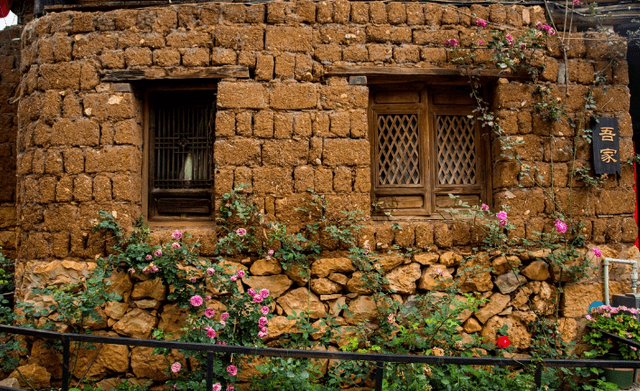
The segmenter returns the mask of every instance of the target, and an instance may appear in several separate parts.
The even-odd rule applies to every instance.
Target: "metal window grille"
[[[208,98],[203,96],[199,99],[189,99],[180,103],[180,99],[171,98],[171,104],[164,104],[154,107],[152,126],[153,144],[153,173],[152,188],[169,190],[192,189],[210,189],[213,184],[213,167],[212,163],[213,155],[215,99],[211,94]]]
[[[436,134],[438,150],[437,154],[438,164],[438,180],[441,185],[476,185],[476,149],[474,125],[474,119],[463,115],[438,115],[436,118]]]
[[[418,118],[418,114],[385,114],[378,116],[377,121],[378,151],[377,150],[378,159],[379,185],[412,185],[421,183],[420,152]]]

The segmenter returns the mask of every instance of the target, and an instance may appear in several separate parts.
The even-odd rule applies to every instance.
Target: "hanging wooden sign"
[[[592,129],[593,164],[595,175],[610,174],[615,174],[620,175],[621,171],[620,164],[619,141],[618,120],[615,118],[609,118],[599,117],[598,120],[593,122]]]

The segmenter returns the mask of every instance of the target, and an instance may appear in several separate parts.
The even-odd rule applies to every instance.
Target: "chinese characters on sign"
[[[618,129],[618,120],[615,118],[604,118],[600,117],[596,123],[595,120],[592,129],[592,139],[594,163],[594,171],[596,175],[609,174],[620,174],[619,134]]]

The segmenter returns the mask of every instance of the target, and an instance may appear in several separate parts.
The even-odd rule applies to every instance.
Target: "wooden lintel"
[[[456,76],[466,76],[465,71],[457,68],[446,68],[432,67],[428,68],[412,67],[388,67],[366,66],[327,66],[325,72],[325,76],[412,76],[416,77],[433,76],[445,77]],[[480,76],[493,78],[500,77],[507,77],[511,78],[519,76],[517,75],[508,74],[495,69],[485,69],[480,72]]]
[[[205,79],[238,78],[249,78],[249,69],[245,66],[220,66],[222,67],[182,68],[167,69],[159,68],[154,68],[134,70],[109,70],[104,72],[102,80],[106,82],[125,82],[151,80]]]

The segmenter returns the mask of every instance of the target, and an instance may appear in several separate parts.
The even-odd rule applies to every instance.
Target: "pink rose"
[[[267,315],[268,314],[270,310],[269,307],[265,306],[262,306],[261,308],[261,312],[263,315]]]
[[[506,220],[500,220],[499,225],[503,227],[506,226],[507,222]]]
[[[208,275],[210,276],[214,274],[214,270],[213,268],[210,268],[206,269],[207,276]]]
[[[496,217],[501,220],[507,220],[508,216],[506,212],[505,211],[501,211],[496,214]]]
[[[226,321],[222,320],[219,321],[221,322],[219,322],[221,326],[225,327],[226,325]]]
[[[193,283],[197,282],[196,281],[196,278],[195,277],[191,277],[190,279],[189,277],[189,281]]]
[[[595,246],[592,250],[596,257],[602,257],[602,252],[596,247]]]
[[[246,274],[245,271],[241,270],[240,270],[237,272],[237,276],[240,278],[244,278]]]
[[[219,383],[215,383],[212,387],[212,391],[221,391],[222,387],[223,386]]]
[[[514,39],[512,35],[508,34],[509,35],[505,35],[507,36],[505,37],[507,41],[512,42],[513,42]]]
[[[180,372],[181,366],[180,362],[176,362],[171,365],[171,371],[174,373]]]
[[[262,302],[263,300],[262,296],[258,294],[256,295],[254,295],[252,300],[253,300],[254,303],[258,303],[258,304]]]
[[[237,277],[238,278],[235,274],[234,276],[232,276],[231,275],[230,280],[233,282],[237,281]]]
[[[579,0],[574,0],[573,4],[576,6],[580,5],[581,1]]]
[[[162,256],[162,250],[160,249],[156,249],[158,250],[155,250],[153,254],[155,257],[159,257]]]
[[[454,38],[445,41],[445,45],[449,46],[453,46],[453,47],[457,46],[458,42],[457,39],[452,39]]]
[[[259,331],[258,334],[257,334],[260,339],[262,339],[266,338],[268,334],[267,332]]]
[[[151,261],[153,258],[151,254],[147,254],[145,257],[145,258],[147,261]]]
[[[215,314],[215,310],[211,308],[206,308],[205,312],[205,316],[208,318],[212,318]]]
[[[226,389],[226,391],[233,391],[235,390],[233,385],[228,385]]]
[[[195,295],[190,298],[190,302],[192,306],[196,307],[200,306],[203,302],[203,301],[202,297],[198,295]]]
[[[254,289],[253,288],[249,288],[247,291],[247,292],[250,296],[254,296],[256,293]]]
[[[271,249],[267,251],[267,253],[270,257],[271,256],[274,254],[274,250]]]
[[[268,289],[264,289],[264,288],[259,291],[260,296],[264,299],[268,298],[270,293]]]
[[[562,220],[558,219],[556,219],[555,222],[555,227],[558,233],[562,233],[566,232],[567,228],[567,226]]]
[[[233,365],[229,365],[226,370],[230,376],[236,376],[237,372],[237,367]]]
[[[525,43],[521,43],[520,48],[521,50],[525,50],[527,46],[526,45]]]
[[[173,244],[172,242],[172,247],[176,249],[182,248],[181,247],[181,245],[179,243],[175,242]]]
[[[245,236],[247,232],[246,229],[242,228],[238,228],[236,231],[236,234],[241,237]]]
[[[258,322],[259,326],[259,327],[263,327],[267,325],[268,323],[268,318],[267,320],[266,316],[261,316],[263,317],[260,317]]]
[[[485,204],[482,204],[481,206],[481,210],[484,211],[485,211],[489,210],[489,206]]]
[[[206,297],[205,295],[205,300],[211,300],[211,296],[207,295]]]
[[[177,230],[171,234],[172,238],[176,240],[178,240],[182,238],[183,236],[182,232]]]
[[[476,25],[483,27],[486,27],[487,26],[487,22],[481,19],[475,21]]]
[[[222,321],[226,321],[228,319],[229,315],[229,313],[225,312],[221,314],[221,319]]]
[[[210,338],[215,338],[216,336],[216,331],[214,329],[210,328],[207,331],[206,336]]]
[[[394,314],[389,314],[387,318],[389,323],[393,323],[395,322],[395,318]]]

